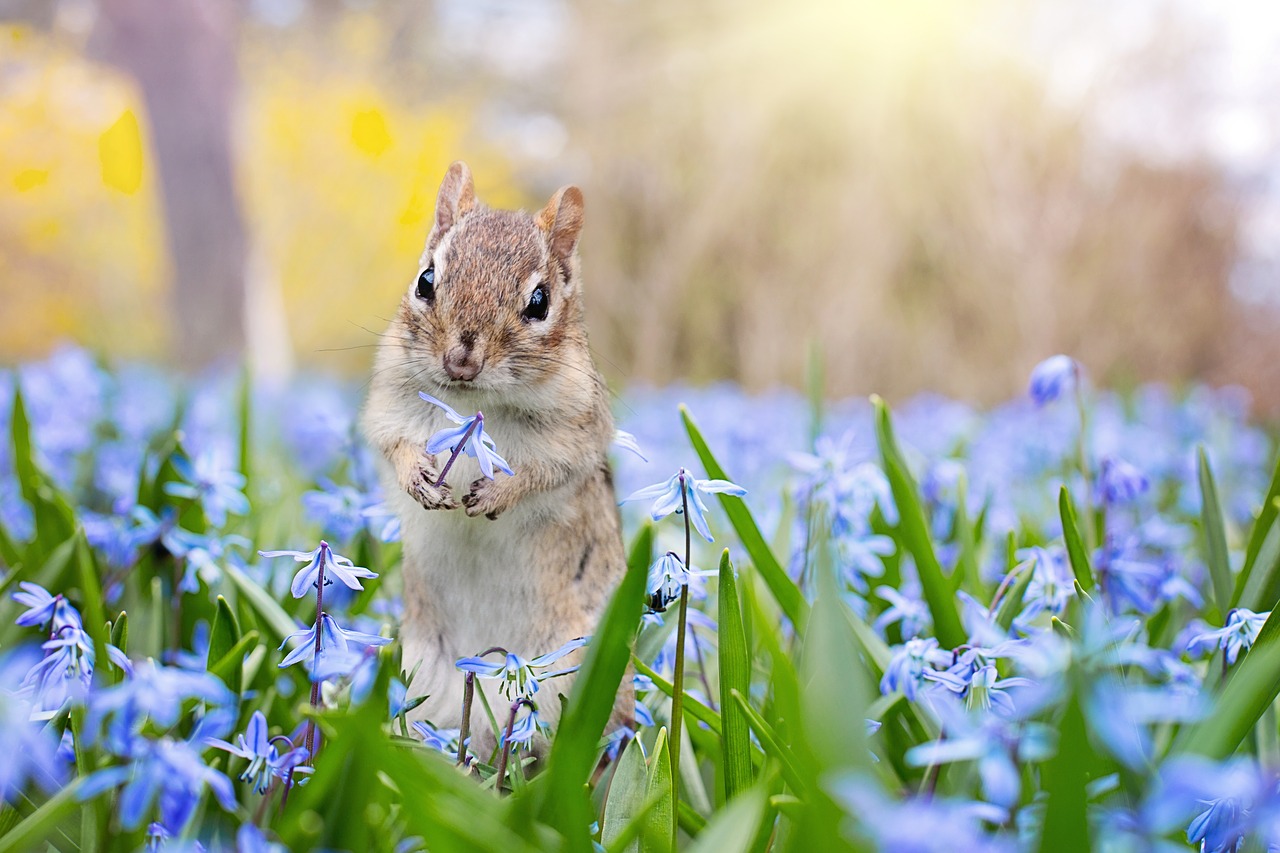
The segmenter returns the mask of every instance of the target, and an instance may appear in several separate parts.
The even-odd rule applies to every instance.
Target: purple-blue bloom
[[[424,392],[418,392],[422,399],[440,408],[448,419],[459,426],[441,430],[428,439],[426,449],[428,453],[437,454],[447,450],[452,453],[465,452],[476,460],[485,477],[493,479],[495,467],[509,475],[514,474],[508,463],[498,454],[494,440],[484,431],[483,414],[479,412],[472,417],[464,418],[446,403]],[[459,450],[459,444],[465,440],[465,444]]]
[[[683,468],[665,482],[651,485],[636,491],[624,499],[622,503],[640,500],[654,500],[650,510],[652,520],[657,521],[673,513],[683,514],[686,497],[690,520],[697,531],[707,542],[713,542],[705,517],[707,508],[701,496],[716,493],[730,494],[740,497],[746,495],[746,490],[736,484],[723,480],[698,480]]]
[[[574,651],[586,645],[590,639],[580,637],[569,641],[552,652],[527,660],[513,653],[507,653],[503,661],[493,662],[481,657],[466,657],[457,661],[456,666],[460,671],[471,672],[483,678],[502,678],[503,682],[500,688],[508,698],[531,697],[537,692],[540,681],[577,671],[578,665],[549,672],[541,672],[552,664]],[[515,697],[510,693],[513,687],[515,691]]]
[[[1074,389],[1079,381],[1080,371],[1078,363],[1069,356],[1061,354],[1048,358],[1036,365],[1031,374],[1029,388],[1029,393],[1036,406],[1042,406],[1057,399],[1065,393]]]
[[[226,524],[227,514],[246,515],[250,508],[249,502],[243,491],[247,481],[244,475],[232,468],[225,454],[215,451],[207,451],[196,455],[194,461],[184,457],[175,458],[173,464],[185,482],[167,482],[164,487],[166,494],[199,501],[210,524],[219,528]]]
[[[158,801],[160,823],[178,833],[185,828],[201,799],[204,789],[208,787],[224,810],[233,811],[236,806],[233,784],[225,775],[206,766],[196,748],[186,741],[165,737],[155,741],[136,739],[129,757],[132,762],[127,766],[115,766],[99,770],[86,777],[77,794],[80,800],[87,801],[106,791],[124,785],[119,801],[120,824],[127,830],[137,829],[142,823]]]
[[[354,590],[363,590],[360,578],[374,578],[379,576],[366,568],[354,566],[350,559],[334,553],[326,541],[322,540],[318,548],[310,552],[281,550],[277,551],[258,551],[259,555],[266,558],[285,556],[293,557],[297,562],[308,564],[296,573],[291,584],[290,591],[294,598],[300,598],[317,585],[322,568],[325,578],[326,585],[332,582],[330,578],[335,576],[346,586]]]
[[[1234,664],[1242,650],[1247,651],[1256,640],[1263,626],[1272,612],[1257,613],[1244,608],[1236,608],[1230,611],[1225,626],[1215,630],[1210,630],[1192,637],[1188,641],[1189,646],[1208,643],[1215,644],[1224,650],[1228,664]]]
[[[277,666],[283,668],[304,660],[308,670],[314,666],[323,669],[327,666],[327,656],[339,656],[346,662],[346,655],[351,647],[381,646],[390,643],[391,639],[357,631],[344,629],[327,613],[322,613],[319,622],[321,643],[317,661],[309,657],[315,646],[317,625],[294,633],[285,638],[279,648],[283,649],[291,640],[302,640]]]
[[[46,791],[53,791],[65,778],[67,765],[59,756],[59,740],[41,722],[32,718],[35,710],[30,700],[20,692],[11,692],[7,685],[16,684],[30,667],[34,651],[30,648],[9,653],[0,659],[0,754],[6,757],[0,763],[0,803],[16,802],[20,793],[33,784]]]
[[[273,778],[278,778],[287,782],[306,760],[309,754],[305,747],[295,745],[286,737],[269,738],[266,717],[259,711],[255,711],[244,733],[238,734],[235,744],[216,738],[205,738],[205,745],[226,751],[241,758],[248,760],[249,764],[239,777],[243,781],[252,781],[255,791],[265,794]],[[281,753],[275,744],[280,741],[287,743],[289,747]]]

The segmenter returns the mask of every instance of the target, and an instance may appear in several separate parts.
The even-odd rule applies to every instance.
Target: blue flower
[[[0,803],[12,803],[32,782],[48,792],[54,790],[64,780],[66,764],[58,757],[59,741],[42,723],[33,720],[33,712],[37,710],[25,695],[12,692],[5,686],[0,686],[0,752],[5,758],[0,764]],[[10,685],[18,682],[30,665],[31,649],[7,654],[0,659],[0,685]]]
[[[642,461],[649,462],[648,458],[644,455],[635,436],[629,432],[616,428],[613,443],[614,446],[628,451],[639,457]]]
[[[900,631],[903,636],[913,636],[924,632],[931,624],[931,615],[925,602],[917,598],[909,598],[893,587],[883,585],[876,588],[876,594],[891,605],[879,615],[872,625],[883,637],[888,626],[900,621]]]
[[[674,552],[668,551],[660,557],[649,567],[646,585],[646,605],[651,612],[663,612],[673,602],[678,599],[682,588],[689,587],[691,596],[696,593],[705,597],[705,591],[697,592],[701,587],[694,587],[692,582],[709,574],[708,572],[686,570],[682,561]]]
[[[509,475],[514,474],[508,463],[498,454],[493,439],[484,431],[483,414],[479,412],[470,418],[464,418],[447,404],[423,392],[418,393],[422,399],[442,409],[446,417],[459,426],[442,430],[429,437],[426,449],[428,453],[437,454],[445,450],[455,453],[464,451],[476,460],[484,476],[493,480],[495,467]],[[460,450],[458,445],[465,440],[465,444]]]
[[[1021,789],[1020,763],[1043,760],[1053,753],[1051,733],[1047,726],[1037,723],[1014,723],[995,716],[974,717],[957,709],[948,712],[950,706],[942,705],[937,708],[943,714],[947,735],[945,739],[918,745],[908,750],[904,756],[908,764],[917,767],[961,761],[976,761],[984,795],[989,802],[1009,809],[1018,802]]]
[[[20,591],[11,595],[12,600],[28,608],[15,619],[16,625],[25,627],[38,626],[42,628],[53,619],[53,629],[55,633],[61,626],[70,625],[80,627],[79,616],[68,606],[62,595],[54,596],[42,587],[32,582],[23,581],[19,583]],[[59,611],[63,614],[60,620],[54,614]]]
[[[309,669],[314,666],[323,668],[326,664],[326,656],[332,655],[341,656],[345,655],[353,645],[362,647],[387,645],[392,639],[356,631],[343,629],[328,613],[322,613],[318,624],[320,628],[320,649],[317,660],[312,660],[307,656],[315,647],[317,626],[296,632],[285,638],[279,648],[283,649],[290,641],[301,640],[300,644],[285,657],[278,666],[283,668],[306,659],[306,665]]]
[[[317,522],[324,531],[333,535],[340,541],[348,541],[368,525],[368,518],[365,511],[371,505],[377,503],[377,499],[352,486],[340,486],[326,479],[321,479],[322,490],[309,491],[303,494],[302,501],[308,518]]]
[[[1058,354],[1041,362],[1033,369],[1030,379],[1029,392],[1036,406],[1042,406],[1059,398],[1062,394],[1073,389],[1079,381],[1080,371],[1078,363],[1067,355]]]
[[[65,612],[61,606],[55,608],[54,623],[58,623],[61,617],[67,621],[55,629],[50,639],[41,645],[46,655],[29,670],[20,685],[20,693],[33,697],[38,711],[56,711],[69,701],[80,701],[91,686],[95,662],[95,651],[93,642],[80,626],[80,615],[64,599]],[[132,665],[122,651],[110,644],[106,644],[106,650],[111,661],[116,667],[128,673],[132,673]]]
[[[413,729],[420,735],[427,746],[447,754],[456,754],[458,749],[457,741],[460,734],[460,729],[436,729],[428,723],[422,721],[418,721],[411,724]]]
[[[1270,611],[1263,613],[1256,613],[1244,608],[1237,608],[1230,611],[1225,626],[1219,629],[1207,631],[1189,639],[1188,645],[1193,646],[1208,642],[1214,643],[1225,651],[1227,663],[1234,664],[1242,650],[1248,650],[1256,640],[1263,626],[1270,615]]]
[[[925,682],[927,672],[932,671],[932,666],[944,666],[950,664],[952,659],[951,653],[939,649],[936,638],[913,638],[897,647],[884,671],[880,684],[881,693],[887,694],[900,689],[908,700],[914,701],[918,690]]]
[[[1113,457],[1103,457],[1096,487],[1097,499],[1108,507],[1130,503],[1149,489],[1149,480],[1138,468],[1121,459]]]
[[[312,588],[316,586],[323,570],[326,585],[332,582],[329,576],[335,576],[346,586],[354,590],[363,590],[360,578],[377,578],[377,574],[365,568],[354,566],[351,560],[333,552],[328,543],[322,540],[318,548],[310,552],[281,550],[277,551],[258,551],[259,555],[265,558],[273,558],[283,556],[291,556],[298,562],[309,563],[297,572],[292,581],[290,590],[294,598],[301,598]]]
[[[236,535],[197,534],[179,527],[172,527],[161,536],[161,541],[169,552],[184,562],[184,572],[178,588],[183,593],[198,593],[200,588],[199,582],[202,577],[208,584],[216,584],[221,577],[219,562],[230,556],[231,549],[248,547],[250,543],[244,537]]]
[[[220,680],[212,674],[160,666],[149,659],[137,665],[131,677],[112,687],[95,691],[90,698],[85,727],[92,741],[103,721],[108,720],[107,742],[116,753],[130,753],[129,744],[147,720],[163,731],[179,722],[186,701],[195,700],[214,706],[230,705],[235,697]]]
[[[586,645],[590,638],[577,638],[549,653],[527,660],[515,654],[507,653],[501,662],[487,661],[483,656],[461,658],[455,665],[461,671],[474,673],[484,678],[503,678],[501,689],[508,698],[512,698],[511,691],[514,687],[516,697],[531,697],[537,692],[540,681],[574,672],[578,669],[577,665],[549,672],[539,672],[572,652]]]
[[[512,728],[509,739],[504,730],[499,741],[499,747],[504,746],[509,743],[528,747],[535,735],[540,731],[546,732],[550,727],[543,721],[534,707],[528,706],[525,715],[517,719]]]
[[[725,480],[697,480],[682,467],[667,481],[642,488],[625,498],[622,503],[640,500],[655,500],[650,509],[652,520],[657,521],[673,513],[682,514],[687,499],[690,519],[694,527],[706,541],[713,542],[705,517],[707,508],[701,496],[716,493],[730,494],[740,497],[746,495],[746,489]]]
[[[222,453],[207,451],[197,455],[194,461],[182,457],[174,458],[173,465],[185,482],[165,482],[164,490],[167,494],[200,501],[209,522],[215,527],[222,527],[225,523],[228,512],[238,515],[246,515],[250,508],[249,501],[243,492],[246,482],[244,475],[232,468]]]
[[[1176,687],[1129,685],[1117,677],[1108,676],[1091,682],[1084,709],[1091,730],[1111,754],[1131,769],[1144,768],[1154,754],[1150,726],[1157,723],[1188,723],[1202,718],[1207,710],[1206,700],[1198,693],[1191,693]]]
[[[159,802],[160,823],[176,832],[182,832],[202,798],[203,790],[207,785],[225,811],[234,811],[236,804],[233,785],[225,775],[206,766],[195,748],[188,742],[165,737],[157,741],[138,740],[129,766],[109,767],[95,772],[85,778],[77,793],[78,800],[87,801],[106,791],[124,785],[119,801],[119,819],[124,829],[133,830],[141,825],[154,803]]]
[[[250,762],[239,778],[243,781],[252,781],[255,791],[265,794],[273,777],[288,781],[297,769],[308,758],[309,754],[305,747],[296,746],[286,737],[269,738],[266,718],[261,711],[255,711],[244,733],[238,734],[236,744],[212,737],[204,739],[205,745],[226,751]],[[290,746],[282,754],[275,745],[275,741],[283,741]]]

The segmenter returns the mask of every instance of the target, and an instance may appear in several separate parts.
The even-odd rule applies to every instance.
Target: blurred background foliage
[[[906,395],[926,388],[985,402],[1011,394],[1039,358],[1060,350],[1076,354],[1099,380],[1198,379],[1247,385],[1266,411],[1280,406],[1280,346],[1272,300],[1256,288],[1257,181],[1198,141],[1211,39],[1171,3],[1144,2],[1145,18],[1090,2],[1068,17],[1047,2],[878,3],[632,2],[317,0],[0,0],[0,359],[17,362],[71,337],[106,352],[200,365],[247,350],[264,376],[320,367],[358,375],[415,269],[440,179],[451,160],[467,159],[489,204],[536,208],[562,183],[582,185],[589,209],[583,249],[592,336],[602,370],[614,384],[731,378],[751,388],[803,383],[811,350],[821,353],[828,392]],[[1066,98],[1059,77],[1071,50],[1083,44],[1104,58]],[[1119,31],[1124,49],[1097,47],[1101,32]],[[1239,286],[1242,263],[1255,272],[1248,294]],[[1166,104],[1161,124],[1144,107]]]

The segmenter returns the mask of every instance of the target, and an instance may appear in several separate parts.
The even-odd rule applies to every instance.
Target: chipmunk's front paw
[[[509,503],[505,495],[505,491],[497,481],[485,478],[481,478],[472,483],[469,491],[462,499],[462,503],[468,516],[475,517],[482,515],[493,521],[503,511],[508,508]]]
[[[439,509],[448,510],[457,508],[458,504],[451,494],[451,488],[446,482],[434,485],[439,473],[425,467],[418,467],[406,487],[407,492],[426,510],[435,510]]]

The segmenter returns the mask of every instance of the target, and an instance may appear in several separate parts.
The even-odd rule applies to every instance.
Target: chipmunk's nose
[[[476,352],[474,347],[476,336],[474,332],[463,333],[459,343],[446,351],[443,358],[443,364],[446,374],[452,379],[458,381],[472,381],[480,372],[483,365],[483,358]]]

